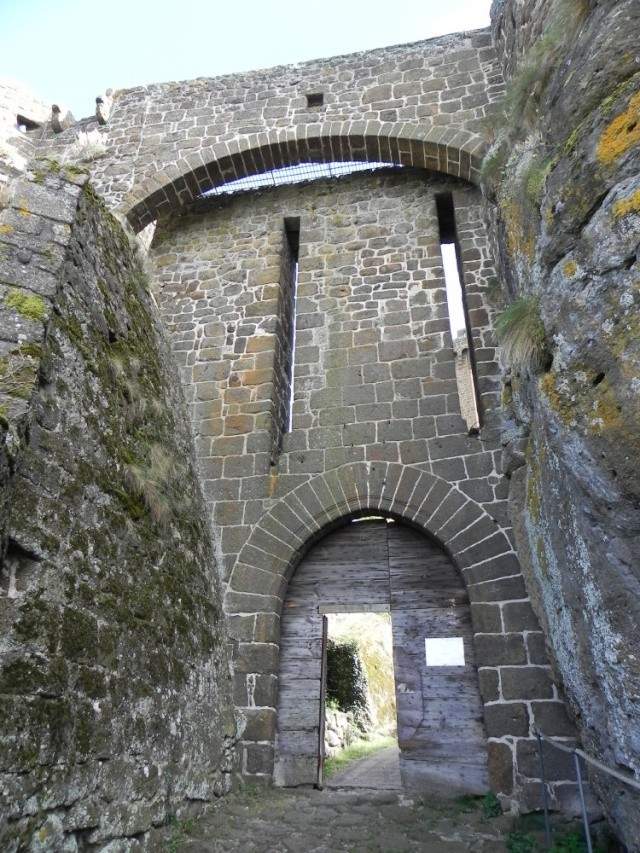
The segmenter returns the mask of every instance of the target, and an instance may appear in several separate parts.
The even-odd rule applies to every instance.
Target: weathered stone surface
[[[46,192],[30,193],[29,216],[50,229],[52,216],[61,216],[71,224],[57,277],[58,288],[41,287],[43,295],[13,303],[45,332],[39,343],[22,344],[21,356],[35,367],[24,375],[24,389],[2,386],[7,401],[3,460],[11,453],[7,479],[3,483],[3,640],[0,669],[2,760],[2,848],[14,850],[18,839],[30,839],[33,850],[76,850],[75,832],[88,830],[95,844],[145,832],[188,799],[208,800],[229,788],[235,734],[220,599],[182,396],[146,287],[148,283],[121,227],[89,191],[71,184],[60,190],[71,200],[68,206],[55,205],[54,183],[65,186],[65,176],[55,173]],[[27,400],[24,414],[12,400]],[[13,292],[30,294],[15,283]]]
[[[505,667],[501,669],[500,677],[503,697],[507,700],[545,698],[553,698],[553,687],[548,667],[535,666],[526,666],[524,667]]]
[[[496,788],[496,793],[500,793],[507,796],[511,794],[514,786],[513,771],[513,756],[511,748],[506,744],[495,742],[489,742],[487,747],[489,767],[489,772]]]
[[[523,664],[527,662],[527,656],[525,648],[524,639],[521,634],[478,634],[475,643],[478,666],[486,666],[499,658],[507,664]]]
[[[638,165],[640,91],[640,58],[635,47],[640,9],[634,0],[598,3],[494,3],[493,30],[511,95],[501,134],[487,164],[487,190],[496,197],[498,210],[487,210],[495,229],[503,279],[514,296],[538,296],[550,358],[548,371],[538,376],[513,364],[505,395],[508,416],[529,442],[518,449],[523,468],[508,462],[511,475],[510,505],[517,544],[532,602],[552,652],[554,669],[564,683],[568,701],[580,724],[584,747],[610,764],[640,774],[640,752],[637,738],[640,677],[637,666],[640,595],[637,567],[640,563],[640,480],[638,476],[640,421],[637,390],[640,379],[640,338],[638,334],[638,235],[640,228]],[[624,840],[631,849],[640,844],[638,810],[604,774],[597,775],[596,787]],[[501,179],[491,176],[492,167],[514,150]],[[532,96],[520,97],[525,79],[536,81]]]
[[[492,704],[485,706],[484,715],[487,737],[510,735],[518,737],[527,737],[529,733],[529,717],[526,704],[513,702]]]

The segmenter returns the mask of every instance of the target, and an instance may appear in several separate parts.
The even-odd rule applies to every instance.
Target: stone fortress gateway
[[[129,848],[187,803],[210,800],[229,789],[235,776],[290,786],[317,782],[324,614],[342,609],[391,611],[402,779],[408,790],[427,792],[444,783],[458,791],[495,791],[505,808],[538,809],[541,789],[533,726],[638,779],[638,595],[639,179],[638,6],[631,0],[509,0],[494,3],[491,29],[259,72],[129,89],[101,102],[96,119],[76,122],[7,84],[0,89],[0,260],[3,572],[1,669],[3,846],[11,850],[47,842],[48,849]],[[217,196],[203,193],[241,178],[300,164],[354,162],[386,165],[342,176]],[[640,846],[636,792],[596,772],[590,780],[599,802],[630,850]],[[468,335],[451,341],[441,249],[454,242],[464,290]],[[550,747],[544,754],[552,807],[576,811],[574,764]],[[533,314],[533,356],[497,343],[510,304]],[[464,667],[425,666],[425,638],[463,638]],[[89,130],[101,139],[91,157],[75,140]]]

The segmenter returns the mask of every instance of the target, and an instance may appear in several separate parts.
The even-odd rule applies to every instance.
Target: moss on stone
[[[65,163],[61,166],[66,172],[69,176],[76,176],[88,174],[88,170],[75,164],[69,163]]]
[[[500,200],[506,225],[507,239],[507,245],[510,256],[514,259],[519,255],[531,264],[535,256],[536,232],[533,221],[526,217],[522,201],[510,194],[510,188],[505,184]]]
[[[542,576],[545,576],[549,574],[549,564],[544,539],[539,534],[535,541],[535,548],[536,562]]]
[[[491,196],[502,178],[507,161],[509,152],[509,147],[506,143],[506,138],[501,145],[496,143],[489,151],[483,160],[480,171],[480,179],[481,185],[487,194]]]
[[[535,456],[536,447],[533,441],[529,441],[526,449],[525,456],[528,468],[526,486],[526,506],[533,522],[537,524],[540,519],[542,501],[541,496],[541,488],[542,466],[544,459],[544,450],[538,450],[538,457]]]
[[[64,611],[61,628],[61,651],[67,659],[75,660],[87,657],[91,659],[95,658],[95,651],[97,644],[98,632],[96,620],[91,616],[81,611],[68,608]]]
[[[104,673],[93,667],[82,667],[78,675],[77,684],[79,690],[91,699],[101,699],[107,695],[107,682]]]
[[[188,427],[181,422],[180,400],[165,362],[169,355],[153,317],[144,276],[121,227],[88,192],[81,198],[62,273],[70,284],[58,291],[42,353],[31,343],[9,355],[35,368],[44,361],[48,381],[45,392],[34,395],[33,423],[45,425],[23,459],[56,487],[50,490],[21,479],[12,516],[12,527],[34,539],[45,556],[38,568],[41,595],[55,593],[55,605],[30,594],[15,621],[14,644],[42,658],[19,663],[0,686],[15,704],[19,693],[63,695],[69,700],[48,699],[49,717],[29,717],[28,771],[37,766],[39,744],[43,741],[68,768],[80,763],[91,769],[103,752],[108,754],[115,736],[117,754],[140,748],[153,731],[161,764],[173,746],[163,735],[169,715],[189,701],[191,664],[223,667],[223,638],[216,635],[221,609],[211,601],[210,552],[201,507],[193,508],[192,467],[188,460]],[[158,524],[142,496],[127,488],[125,466],[137,466],[161,493],[169,509],[166,524]],[[49,528],[64,530],[63,542],[48,541]],[[143,717],[132,710],[140,700],[149,698]],[[206,737],[195,724],[195,742],[205,744]],[[60,442],[60,435],[72,436],[72,449]],[[52,769],[48,765],[42,775],[45,783]],[[90,705],[100,700],[100,716]],[[49,454],[43,467],[41,453]]]
[[[588,413],[588,429],[591,434],[598,435],[613,431],[622,435],[628,433],[627,426],[622,415],[622,409],[614,390],[606,377],[598,385],[594,392],[594,398]]]
[[[21,291],[15,288],[10,290],[5,299],[5,304],[8,308],[12,308],[21,316],[35,322],[42,322],[46,310],[44,301],[41,297],[34,295],[28,295]]]
[[[37,596],[28,601],[21,609],[20,615],[15,624],[16,635],[25,641],[30,642],[39,641],[49,653],[55,652],[58,643],[60,618],[58,608]]]
[[[543,159],[539,153],[538,155],[534,157],[523,175],[524,192],[525,196],[529,203],[539,208],[543,198],[547,177],[558,161],[557,157]]]
[[[21,694],[38,693],[45,685],[45,679],[42,665],[27,659],[19,659],[6,664],[0,672],[0,692],[8,694]]]
[[[46,156],[39,155],[35,158],[37,162],[41,163],[46,171],[51,172],[58,174],[61,168],[59,162],[53,158]]]
[[[16,354],[40,360],[42,351],[42,345],[32,342],[23,344],[16,350],[12,351]]]

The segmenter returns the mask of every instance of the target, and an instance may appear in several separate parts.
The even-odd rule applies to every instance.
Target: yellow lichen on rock
[[[513,259],[518,255],[525,257],[528,261],[533,262],[535,255],[535,234],[529,224],[525,222],[521,206],[510,198],[504,198],[503,203],[507,234],[508,251]]]
[[[632,147],[640,142],[640,91],[632,97],[626,110],[612,121],[606,128],[602,134],[597,149],[597,157],[602,164],[609,165]]]
[[[619,219],[631,212],[640,212],[640,189],[637,189],[631,196],[621,199],[612,205],[611,210],[611,216],[613,220]]]
[[[572,260],[565,262],[563,269],[564,276],[569,278],[574,276],[577,270],[577,264]]]
[[[622,415],[622,409],[613,390],[605,379],[598,389],[598,393],[592,404],[593,408],[588,423],[588,429],[591,434],[598,435],[611,431],[617,432],[630,437]]]
[[[547,399],[551,408],[562,421],[567,425],[574,422],[574,414],[571,402],[563,392],[559,386],[561,381],[559,376],[551,370],[540,379],[540,389]]]

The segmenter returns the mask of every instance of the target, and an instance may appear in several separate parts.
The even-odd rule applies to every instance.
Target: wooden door
[[[426,793],[444,790],[483,794],[489,788],[482,702],[479,691],[468,599],[457,571],[443,550],[416,531],[398,524],[388,526],[388,543],[398,731],[401,776],[404,788]],[[464,651],[464,665],[426,665],[425,639],[448,639],[461,638]]]
[[[280,785],[318,784],[321,765],[322,711],[323,613],[390,610],[392,619],[398,731],[403,784],[409,791],[431,792],[434,788],[479,793],[488,789],[485,740],[468,602],[459,574],[442,549],[417,531],[390,521],[379,519],[351,523],[329,535],[308,552],[290,582],[283,610],[277,717],[275,780]],[[459,638],[464,650],[464,666],[427,666],[424,640],[428,638]]]
[[[286,786],[318,784],[323,646],[323,613],[343,609],[388,609],[389,596],[386,522],[377,520],[349,524],[324,538],[307,553],[298,567],[289,585],[282,613],[274,777],[275,784]]]

